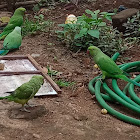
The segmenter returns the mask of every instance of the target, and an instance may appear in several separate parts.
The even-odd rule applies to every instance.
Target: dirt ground
[[[0,140],[38,140],[36,139],[45,140],[109,140],[139,140],[140,138],[139,127],[129,124],[123,122],[119,120],[108,114],[104,115],[101,114],[101,108],[96,99],[91,96],[89,92],[87,87],[88,83],[92,78],[96,76],[96,71],[93,67],[94,63],[90,58],[85,52],[81,52],[76,54],[68,50],[57,40],[56,36],[52,36],[48,38],[46,33],[41,33],[34,36],[26,36],[23,40],[20,50],[15,51],[8,54],[8,55],[21,54],[31,54],[37,62],[41,65],[46,67],[47,65],[52,66],[53,69],[62,72],[62,77],[66,77],[70,81],[76,81],[77,89],[67,88],[62,88],[62,93],[57,96],[53,97],[48,97],[36,98],[32,101],[39,106],[33,108],[30,113],[25,113],[18,110],[18,109],[21,106],[12,102],[8,102],[4,100],[0,102]],[[54,19],[55,23],[64,23],[66,14],[75,13],[79,16],[84,10],[88,8],[93,10],[99,7],[94,7],[94,3],[90,4],[86,4],[80,5],[80,8],[76,10],[74,9],[64,10],[63,6],[58,6],[56,10],[52,10],[49,16],[45,17]],[[136,46],[125,52],[124,56],[132,59],[128,61],[134,61],[139,60],[140,56],[140,46]],[[121,109],[121,106],[117,106],[118,110]],[[49,43],[53,43],[52,45],[48,45]],[[103,8],[104,3],[101,3]],[[3,41],[0,41],[1,46]]]

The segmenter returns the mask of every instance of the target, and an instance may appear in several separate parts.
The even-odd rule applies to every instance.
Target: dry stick
[[[28,55],[28,58],[30,61],[34,66],[36,68],[42,72],[42,74],[45,78],[51,85],[56,91],[56,92],[61,93],[62,91],[56,83],[51,79],[49,75],[46,74],[47,70],[41,68],[41,67],[28,53],[27,57]]]
[[[36,4],[39,2],[37,1],[27,1],[25,2],[16,2],[15,5],[16,7],[23,6],[27,5]],[[4,8],[8,6],[7,4],[2,4],[4,5],[0,5],[0,9]]]

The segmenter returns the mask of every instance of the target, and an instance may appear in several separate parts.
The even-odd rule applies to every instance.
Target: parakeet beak
[[[90,53],[88,49],[87,52],[88,55]]]

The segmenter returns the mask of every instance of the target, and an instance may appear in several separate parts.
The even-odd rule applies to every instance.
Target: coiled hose
[[[119,112],[114,109],[107,104],[106,101],[112,102],[116,103],[117,102],[134,111],[135,112],[140,113],[140,99],[136,94],[134,91],[134,85],[130,83],[128,83],[124,88],[122,92],[117,84],[117,83],[116,79],[112,79],[112,86],[114,90],[113,92],[104,81],[103,84],[102,84],[100,80],[99,81],[100,76],[97,76],[89,82],[88,86],[89,90],[92,95],[95,94],[97,100],[103,108],[104,108],[111,114],[117,118],[125,122],[140,126],[140,120],[132,117],[130,117]],[[136,61],[136,62],[127,63],[125,64],[119,65],[120,68],[128,73],[131,72],[140,72],[140,61]],[[115,62],[119,54],[119,53],[116,53],[112,58]],[[137,82],[139,82],[140,80],[140,75],[138,75],[134,80]],[[106,92],[106,94],[100,92],[101,86],[103,87]],[[129,92],[130,98],[127,96],[126,95],[127,91]]]

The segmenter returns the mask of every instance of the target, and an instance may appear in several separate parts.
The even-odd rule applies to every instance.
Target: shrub
[[[61,41],[65,43],[66,45],[67,46],[75,50],[83,49],[87,49],[90,45],[94,45],[99,47],[100,48],[109,55],[117,51],[121,52],[124,48],[122,47],[123,43],[123,41],[121,38],[121,34],[111,26],[106,23],[105,21],[109,21],[110,22],[112,21],[111,16],[115,14],[111,13],[103,12],[100,12],[100,10],[97,10],[93,12],[89,10],[84,11],[89,15],[84,14],[81,16],[79,16],[76,24],[60,24],[59,26],[63,27],[63,30],[61,31],[57,31],[58,37]]]
[[[124,23],[123,25],[126,29],[124,35],[126,37],[130,36],[133,37],[140,37],[140,12],[139,12],[131,18],[128,18],[127,23]]]
[[[54,23],[52,21],[48,20],[46,20],[48,21],[44,20],[44,15],[40,14],[39,16],[34,16],[34,19],[32,20],[30,20],[26,17],[22,27],[22,36],[25,36],[29,34],[34,34],[38,31],[45,32],[50,32],[52,28]]]

